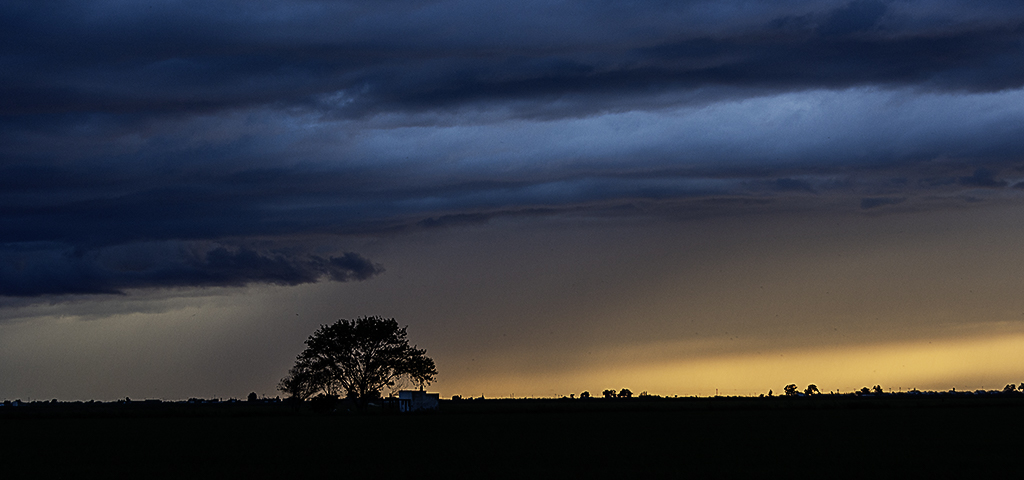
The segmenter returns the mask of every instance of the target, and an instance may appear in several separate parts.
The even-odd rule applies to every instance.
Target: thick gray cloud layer
[[[277,238],[395,232],[486,220],[492,216],[613,211],[620,207],[652,202],[695,211],[770,205],[783,199],[824,203],[834,200],[867,211],[911,207],[941,199],[970,199],[1017,195],[1024,175],[1024,7],[1017,2],[872,1],[708,2],[505,2],[354,1],[138,2],[69,0],[54,2],[10,1],[0,9],[0,296],[32,296],[59,293],[102,293],[144,288],[367,279],[381,270],[368,259],[315,244],[296,251],[275,244]],[[150,251],[147,267],[126,268],[138,249]]]
[[[262,253],[248,248],[228,248],[217,245],[178,244],[165,242],[160,244],[136,244],[90,250],[62,250],[43,246],[31,249],[24,247],[4,251],[2,260],[7,268],[0,270],[0,291],[9,296],[31,296],[78,294],[121,294],[127,289],[180,287],[241,286],[257,283],[292,285],[315,282],[324,278],[334,281],[366,280],[382,272],[382,267],[357,254],[349,252],[337,257],[329,257],[291,252]]]
[[[575,108],[585,111],[652,93],[712,86],[773,91],[808,88],[839,88],[862,85],[912,85],[951,91],[989,91],[1022,86],[1024,68],[1016,60],[1022,52],[1024,8],[1012,2],[975,2],[968,7],[932,2],[856,0],[852,2],[784,2],[769,8],[746,2],[560,2],[528,2],[512,7],[493,2],[219,2],[215,7],[202,2],[7,2],[4,7],[5,111],[17,114],[187,112],[256,105],[311,105],[350,115],[450,107],[477,102],[501,102],[519,99],[549,100],[567,95],[584,95]]]

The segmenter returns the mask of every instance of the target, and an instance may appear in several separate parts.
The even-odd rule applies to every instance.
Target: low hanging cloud
[[[250,248],[219,246],[205,247],[185,244],[159,243],[129,245],[92,250],[49,248],[22,249],[18,251],[7,250],[0,253],[0,296],[17,297],[33,297],[47,295],[90,294],[122,294],[134,289],[211,287],[239,287],[257,284],[290,286],[327,280],[341,282],[367,280],[383,272],[383,267],[356,253],[346,252],[338,256],[322,256],[305,253],[261,252]]]

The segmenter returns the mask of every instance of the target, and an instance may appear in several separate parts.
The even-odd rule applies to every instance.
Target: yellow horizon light
[[[772,390],[778,395],[786,384],[796,383],[801,390],[813,382],[824,394],[833,391],[848,392],[880,384],[887,392],[912,389],[942,391],[950,390],[1002,389],[1005,384],[1024,382],[1024,333],[971,338],[901,342],[881,344],[734,354],[695,359],[652,361],[623,366],[576,367],[566,371],[533,373],[522,371],[509,375],[493,372],[484,379],[438,384],[446,393],[506,397],[515,391],[519,397],[566,396],[586,391],[597,397],[602,390],[628,388],[635,394],[645,391],[662,396],[760,395]]]

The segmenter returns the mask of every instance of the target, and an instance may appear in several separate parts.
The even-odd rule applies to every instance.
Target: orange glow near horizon
[[[454,395],[496,397],[540,397],[563,396],[587,391],[598,396],[602,390],[628,388],[635,394],[645,391],[655,395],[701,396],[722,395],[755,396],[773,390],[777,395],[786,384],[795,383],[802,389],[813,382],[824,393],[835,391],[848,393],[866,386],[880,385],[887,391],[906,391],[914,388],[924,391],[1002,389],[1005,384],[1024,381],[1019,365],[1024,365],[1024,333],[957,340],[939,340],[873,345],[727,355],[708,358],[652,362],[622,367],[583,368],[547,373],[527,373],[504,376],[497,374],[463,383],[437,384],[434,389],[441,391],[443,396]]]

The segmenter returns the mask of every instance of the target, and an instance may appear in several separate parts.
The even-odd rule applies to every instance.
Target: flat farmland
[[[823,475],[845,477],[886,474],[949,476],[953,474],[1019,472],[1024,430],[1024,398],[867,399],[824,396],[811,399],[796,399],[524,400],[481,400],[443,401],[439,412],[414,414],[297,411],[280,405],[196,408],[165,403],[163,408],[132,408],[114,404],[85,411],[53,408],[11,407],[0,413],[5,470],[25,475],[104,477],[225,478],[395,476],[413,474],[492,478],[540,477],[681,476]]]

